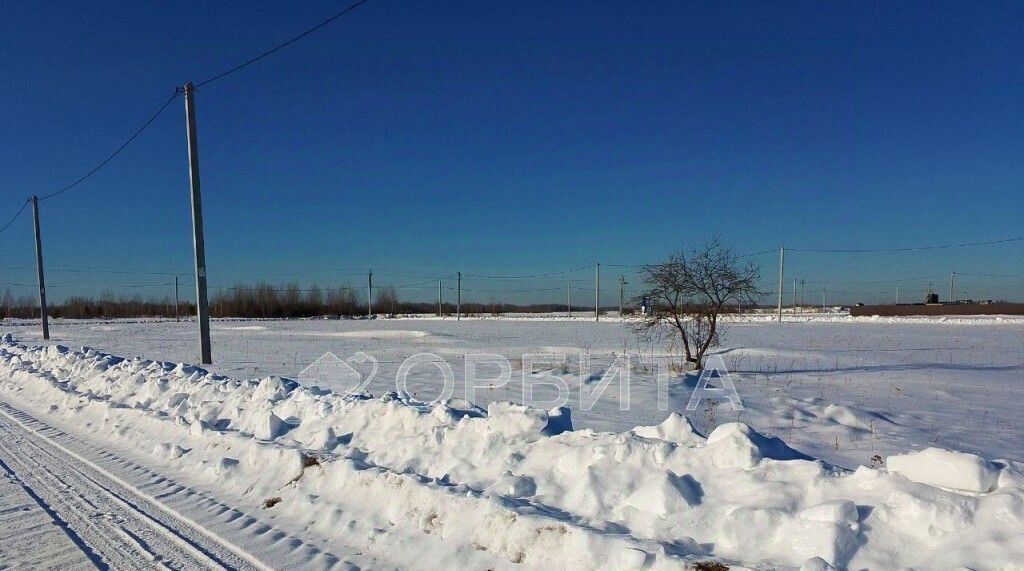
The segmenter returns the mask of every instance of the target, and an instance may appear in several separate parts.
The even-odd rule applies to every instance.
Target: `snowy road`
[[[18,534],[9,527],[0,539],[0,567],[10,564],[20,568],[63,568],[135,569],[154,568],[187,569],[259,569],[222,540],[175,514],[164,506],[105,470],[55,441],[58,431],[6,404],[0,404],[0,471],[3,493],[0,508],[6,514],[20,514],[17,518],[4,516],[5,524],[18,526]]]

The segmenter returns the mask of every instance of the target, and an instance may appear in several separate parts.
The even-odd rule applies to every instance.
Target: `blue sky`
[[[1024,235],[1024,7],[1015,3],[904,3],[900,4],[613,2],[413,2],[375,0],[312,36],[198,92],[197,105],[210,277],[214,286],[259,279],[362,283],[359,275],[372,266],[380,282],[402,284],[449,273],[536,274],[587,265],[644,263],[717,235],[743,253],[776,248],[878,248],[989,240]],[[185,80],[201,81],[294,35],[340,9],[340,3],[70,3],[61,5],[22,3],[3,6],[5,78],[0,125],[0,218],[8,219],[28,194],[46,194],[76,179],[117,146]],[[49,283],[90,293],[101,287],[165,283],[167,271],[189,278],[191,247],[183,110],[178,100],[132,146],[82,186],[41,205]],[[962,277],[965,296],[1024,298],[1024,243],[999,246],[898,254],[787,255],[787,290],[793,277],[834,282],[850,301],[892,298],[896,284],[853,283],[923,277],[903,284],[915,298],[929,281],[945,293],[950,271],[1007,275]],[[32,283],[33,253],[28,216],[1,235],[0,283]],[[546,289],[565,285],[559,278],[468,283],[466,289]],[[514,301],[563,300],[562,293],[528,292],[505,296]],[[767,286],[776,280],[776,256],[759,256]],[[410,290],[403,297],[430,299],[436,292]],[[162,288],[121,288],[118,293],[149,293]],[[606,269],[607,291],[622,268]],[[586,288],[590,270],[571,275]]]

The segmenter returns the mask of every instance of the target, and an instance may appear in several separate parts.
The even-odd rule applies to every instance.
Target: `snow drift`
[[[87,348],[28,348],[6,336],[0,341],[0,397],[72,424],[95,440],[134,445],[152,464],[189,475],[190,479],[238,502],[279,511],[281,517],[326,540],[351,531],[345,524],[354,515],[403,530],[406,550],[417,541],[443,555],[422,557],[422,567],[467,565],[486,556],[523,569],[685,569],[702,560],[717,560],[733,568],[834,569],[1024,569],[1024,478],[1019,464],[935,449],[889,458],[888,467],[845,470],[815,460],[740,423],[722,424],[705,437],[696,432],[685,417],[673,413],[662,424],[616,434],[572,429],[569,410],[542,411],[509,403],[493,403],[485,410],[462,400],[431,407],[395,392],[377,398],[346,396],[300,386],[286,379],[233,380],[190,365],[118,357]]]

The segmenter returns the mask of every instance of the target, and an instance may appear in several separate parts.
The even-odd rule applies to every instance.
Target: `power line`
[[[115,284],[111,285],[67,284],[46,284],[46,288],[68,288],[93,289],[110,289],[133,288],[166,287],[174,286],[174,283],[158,283],[156,284]],[[38,283],[18,283],[2,282],[0,286],[38,287]],[[188,284],[181,284],[187,287]]]
[[[985,273],[966,273],[957,271],[955,275],[961,276],[984,277],[992,277],[1013,278],[1024,277],[1024,274],[1007,274]]]
[[[47,200],[58,196],[74,188],[92,176],[110,162],[127,147],[139,137],[156,119],[182,92],[179,87],[170,98],[162,105],[122,144],[109,155],[84,175],[56,191],[45,195],[39,196],[38,200]],[[233,73],[263,58],[292,44],[354,10],[370,0],[359,0],[340,12],[328,18],[319,24],[309,29],[279,45],[221,73],[197,84],[196,87],[203,86]],[[25,206],[24,204],[11,220],[1,228],[0,232],[6,230],[20,215]]]
[[[738,258],[753,257],[770,253],[776,253],[780,250],[777,248],[773,248],[758,252],[747,254],[737,256]]]
[[[805,283],[812,284],[828,284],[832,283],[845,284],[879,284],[896,283],[918,281],[937,278],[948,277],[948,274],[932,274],[934,275],[893,279],[887,280],[844,280],[840,279],[836,280],[805,280]],[[956,275],[970,275],[968,274],[962,274],[958,271]]]
[[[541,292],[564,291],[564,288],[560,287],[554,288],[522,289],[509,290],[493,289],[471,289],[463,288],[461,289],[462,293],[532,293]],[[456,288],[447,287],[446,289],[450,291],[457,291]]]
[[[313,27],[308,29],[296,36],[250,59],[210,78],[195,84],[195,87],[198,88],[223,78],[252,64],[298,41],[308,35],[313,33],[351,12],[370,0],[359,0],[343,10],[335,14]]]
[[[800,249],[794,248],[790,251],[810,253],[877,253],[896,252],[919,251],[946,249],[1002,244],[1016,242],[1024,242],[1024,236],[1003,239],[963,243],[926,246],[889,248],[867,249]]]
[[[431,285],[430,289],[433,289],[433,285],[437,283],[440,280],[451,279],[455,277],[454,273],[453,275],[435,278],[425,281],[407,284],[396,286],[389,286],[398,289],[412,289],[423,288],[424,286]]]
[[[568,273],[573,273],[593,268],[593,264],[588,266],[583,266],[566,270],[547,272],[549,273],[538,273],[527,275],[486,275],[475,273],[465,273],[461,275],[464,277],[476,277],[482,279],[527,279],[541,277],[549,277],[553,275],[564,275]]]
[[[3,282],[5,283],[0,283],[0,285],[5,286],[28,287],[32,287],[34,288],[39,286],[35,283],[19,283]],[[48,285],[48,287],[64,287],[66,286],[52,285]]]
[[[231,291],[246,291],[250,292],[254,291],[259,292],[267,291],[280,292],[297,292],[306,293],[314,291],[327,294],[329,289],[337,291],[344,290],[350,290],[359,291],[366,288],[359,286],[340,286],[328,287],[292,288],[288,286],[273,286],[266,284],[253,286],[241,286],[237,285],[229,286],[207,286],[211,289]],[[194,284],[182,284],[182,287],[188,287],[195,288]]]
[[[0,233],[1,233],[11,226],[26,208],[29,202],[26,200],[21,207],[11,219],[0,229]]]
[[[111,274],[134,275],[173,276],[187,275],[188,271],[178,272],[166,272],[126,270],[100,269],[91,270],[87,269],[78,269],[55,267],[57,268],[47,268],[47,273],[70,273],[83,274],[106,275]],[[36,268],[12,266],[2,266],[0,269],[8,270],[35,271]]]
[[[145,129],[149,127],[162,112],[170,105],[172,101],[178,97],[179,92],[175,90],[175,93],[144,123],[121,145],[112,153],[87,173],[68,185],[55,192],[37,198],[41,201],[56,197],[70,190],[90,177],[97,172],[119,154],[123,150],[133,142]]]

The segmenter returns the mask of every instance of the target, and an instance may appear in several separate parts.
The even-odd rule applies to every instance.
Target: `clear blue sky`
[[[375,0],[295,45],[198,92],[197,100],[209,267],[214,286],[261,278],[362,282],[344,274],[376,269],[382,283],[413,283],[418,275],[540,273],[591,264],[653,261],[715,233],[743,253],[775,248],[880,248],[995,239],[1024,235],[1024,5],[1017,3],[858,3],[514,2]],[[0,218],[6,221],[30,193],[46,194],[77,178],[118,145],[185,80],[201,81],[315,24],[344,5],[336,2],[101,3],[9,3],[2,8],[4,87],[0,92]],[[177,100],[134,145],[81,187],[41,205],[49,283],[91,293],[103,286],[167,282],[139,270],[190,272],[191,241],[182,104]],[[909,254],[787,256],[787,278],[846,281],[829,287],[871,301],[870,291],[895,291],[895,285],[849,283],[926,276],[904,286],[916,298],[928,280],[945,293],[949,271],[1022,275],[1003,278],[963,277],[967,296],[1024,298],[1024,243]],[[0,237],[0,282],[32,283],[33,261],[29,216],[24,216]],[[565,284],[561,279],[474,283],[479,288],[541,289]],[[514,301],[562,300],[562,293],[508,295]],[[769,255],[758,258],[772,288],[778,263]],[[122,273],[61,273],[61,269],[103,269]],[[607,290],[621,269],[608,268]]]

